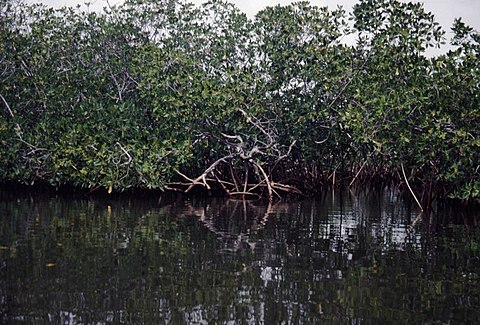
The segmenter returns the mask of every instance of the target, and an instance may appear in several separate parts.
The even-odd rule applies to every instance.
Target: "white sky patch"
[[[427,10],[433,13],[440,24],[446,29],[450,28],[455,18],[462,17],[466,23],[480,31],[480,0],[423,0],[422,2]],[[273,6],[279,4],[286,5],[296,1],[288,0],[229,0],[234,4],[251,18],[259,11],[268,6]],[[105,6],[118,4],[124,2],[121,0],[92,0],[88,1],[80,0],[27,0],[28,3],[42,3],[54,7],[84,5],[87,1],[92,9],[99,10]],[[311,0],[310,4],[320,6],[326,6],[333,9],[340,5],[348,11],[359,1],[356,0]],[[200,4],[206,2],[205,0],[190,0],[189,2]],[[409,2],[405,0],[401,2]]]
[[[480,0],[422,0],[426,11],[433,13],[437,22],[441,25],[446,32],[447,44],[451,36],[450,29],[455,18],[461,17],[464,22],[474,28],[475,30],[480,31]],[[56,8],[64,6],[75,6],[80,4],[84,8],[85,3],[90,3],[89,10],[94,10],[99,11],[103,8],[108,6],[122,3],[124,0],[92,0],[88,1],[82,0],[25,0],[29,3],[42,3]],[[297,1],[285,0],[228,0],[237,6],[242,12],[246,13],[249,18],[253,18],[257,12],[269,6],[274,6],[278,4],[286,5]],[[311,0],[310,3],[317,6],[327,6],[331,11],[341,4],[348,13],[358,1],[356,0]],[[198,5],[205,2],[205,0],[188,0]],[[430,50],[431,53],[439,54],[437,50]],[[403,2],[410,2],[406,0],[400,0]],[[444,51],[449,48],[445,46]]]

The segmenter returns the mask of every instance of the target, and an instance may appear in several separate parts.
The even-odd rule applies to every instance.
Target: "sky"
[[[477,30],[480,30],[480,0],[422,0],[426,9],[434,14],[438,22],[446,29],[450,28],[455,18],[462,17],[465,22]],[[240,10],[246,13],[249,17],[253,18],[258,11],[268,6],[279,4],[285,5],[294,2],[289,0],[228,0],[235,4]],[[314,5],[327,6],[333,10],[337,5],[341,5],[349,11],[358,0],[309,0]],[[60,7],[64,5],[73,6],[85,3],[85,0],[26,0],[27,2],[34,3],[41,2],[54,7]],[[99,9],[107,5],[107,0],[89,0],[92,8]],[[205,0],[188,0],[196,4],[201,4]],[[110,4],[120,3],[122,0],[109,0]]]
[[[478,31],[480,31],[480,0],[424,0],[419,2],[423,3],[426,10],[433,13],[436,19],[447,33],[449,39],[449,32],[455,18],[461,17],[463,21]],[[285,5],[296,1],[284,0],[228,0],[237,6],[241,11],[245,13],[252,19],[258,11],[268,6],[279,4]],[[357,0],[310,0],[311,4],[319,6],[326,6],[333,9],[340,5],[349,12]],[[50,6],[57,7],[66,6],[75,6],[78,4],[84,4],[86,0],[25,0],[30,3],[37,3],[41,2]],[[107,5],[107,0],[90,0],[92,10],[99,10]],[[109,5],[120,4],[122,0],[108,0]],[[206,0],[190,0],[187,2],[192,2],[199,5]],[[406,2],[406,0],[400,0]]]

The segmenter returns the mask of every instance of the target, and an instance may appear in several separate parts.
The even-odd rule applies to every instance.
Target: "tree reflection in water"
[[[396,323],[471,322],[479,318],[480,235],[478,229],[459,225],[427,224],[394,190],[376,193],[330,193],[321,200],[307,200],[269,204],[260,201],[178,198],[161,203],[149,198],[111,197],[107,199],[86,200],[28,193],[1,193],[0,200],[0,308],[1,320],[6,323],[55,323],[70,324],[111,323],[264,324],[287,323],[334,323],[385,322]],[[431,220],[441,220],[444,216],[430,215]]]

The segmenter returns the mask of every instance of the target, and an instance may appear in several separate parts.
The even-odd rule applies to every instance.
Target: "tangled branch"
[[[284,184],[273,181],[273,172],[281,160],[288,158],[297,141],[293,141],[288,147],[279,142],[277,129],[268,121],[261,121],[255,117],[250,115],[242,108],[237,109],[244,117],[247,123],[256,131],[249,134],[236,133],[232,135],[220,132],[220,136],[208,134],[207,138],[213,138],[224,146],[228,154],[218,159],[211,164],[197,177],[190,177],[177,170],[177,174],[186,182],[169,183],[167,189],[181,191],[187,193],[198,185],[210,190],[213,184],[217,185],[229,196],[253,196],[260,197],[266,195],[268,199],[272,200],[274,194],[280,197],[278,191],[295,194],[303,194],[300,190],[291,185]],[[241,191],[237,179],[243,179],[243,188]],[[262,137],[257,137],[258,132]]]

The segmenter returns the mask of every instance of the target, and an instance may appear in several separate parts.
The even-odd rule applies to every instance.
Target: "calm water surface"
[[[353,324],[443,324],[474,324],[480,321],[480,231],[478,227],[459,224],[458,220],[479,217],[473,210],[470,216],[458,211],[456,224],[444,223],[445,216],[439,212],[431,215],[429,220],[410,207],[392,191],[365,194],[332,193],[321,199],[268,205],[264,202],[215,199],[172,199],[117,197],[99,199],[31,193],[16,193],[8,190],[0,191],[0,322],[8,324]]]

